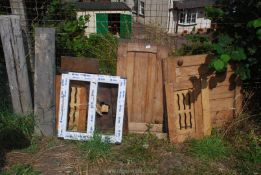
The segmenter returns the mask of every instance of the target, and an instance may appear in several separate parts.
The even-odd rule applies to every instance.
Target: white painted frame
[[[65,139],[78,140],[88,140],[93,137],[95,127],[96,107],[98,84],[99,83],[117,84],[118,86],[117,108],[116,112],[115,129],[114,135],[101,135],[103,140],[107,140],[111,143],[121,143],[122,139],[123,127],[124,111],[126,92],[126,79],[123,79],[117,76],[99,75],[80,73],[69,72],[68,74],[62,74],[61,82],[60,103],[59,118],[58,133],[58,137],[61,137]],[[69,100],[69,89],[71,80],[79,81],[83,81],[90,82],[90,87],[88,112],[87,129],[86,133],[74,132],[67,131],[66,127],[67,125],[68,108]]]

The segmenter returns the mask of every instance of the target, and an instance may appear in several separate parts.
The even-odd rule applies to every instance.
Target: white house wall
[[[86,15],[90,15],[89,22],[87,22],[86,26],[88,27],[85,29],[85,33],[87,36],[92,33],[97,33],[96,26],[96,14],[102,13],[103,14],[126,14],[130,15],[133,14],[129,11],[81,11],[77,12],[77,17],[78,17]]]

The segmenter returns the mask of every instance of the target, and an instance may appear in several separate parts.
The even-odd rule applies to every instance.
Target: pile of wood
[[[178,57],[169,57],[167,48],[159,47],[142,43],[123,43],[119,46],[118,55],[117,75],[124,76],[127,78],[127,100],[128,128],[129,132],[136,132],[140,133],[149,131],[160,137],[168,135],[171,141],[177,143],[189,138],[200,138],[211,133],[212,127],[221,126],[227,122],[241,110],[242,96],[239,82],[233,72],[232,67],[229,67],[225,73],[221,74],[215,74],[209,70],[208,65],[211,58],[207,55],[201,55]]]

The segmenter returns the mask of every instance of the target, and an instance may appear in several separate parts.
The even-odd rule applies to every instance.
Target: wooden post
[[[23,42],[22,33],[20,23],[20,17],[15,15],[7,16],[3,14],[0,18],[0,30],[3,47],[4,51],[5,59],[8,75],[10,89],[13,107],[13,112],[23,114],[28,114],[32,112],[32,99],[29,82],[28,73]]]
[[[206,79],[202,79],[201,82],[201,89],[202,101],[203,117],[203,128],[204,132],[203,130],[204,135],[211,135],[212,126],[211,125],[211,117],[210,112],[209,95],[209,91],[208,80]]]
[[[54,135],[55,123],[55,67],[56,69],[55,62],[55,29],[49,28],[36,28],[35,33],[35,71],[34,102],[34,113],[36,117],[36,126],[35,130],[37,134],[50,135]]]
[[[10,0],[10,5],[12,13],[12,14],[17,15],[19,15],[21,20],[21,26],[23,33],[25,43],[26,47],[26,51],[28,52],[27,56],[29,56],[30,66],[30,71],[33,72],[34,70],[34,64],[33,51],[31,46],[32,46],[29,34],[28,29],[27,17],[25,4],[24,0]]]

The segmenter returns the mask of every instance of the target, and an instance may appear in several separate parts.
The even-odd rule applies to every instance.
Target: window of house
[[[145,15],[145,3],[142,1],[140,1],[140,15]]]
[[[179,15],[179,24],[188,25],[196,24],[197,12],[196,10],[184,10],[180,12]]]

